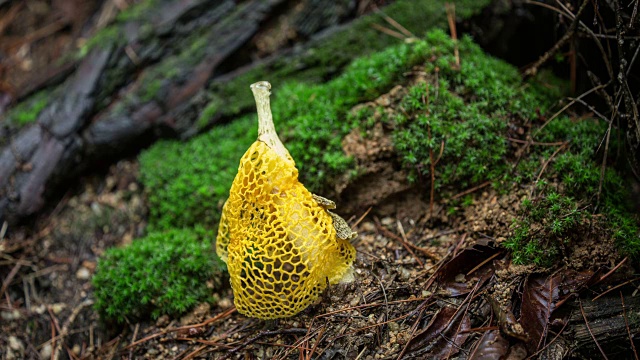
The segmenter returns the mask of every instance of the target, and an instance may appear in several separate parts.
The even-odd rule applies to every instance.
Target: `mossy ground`
[[[602,234],[616,238],[624,255],[637,256],[640,251],[637,220],[629,211],[624,201],[628,196],[622,177],[613,168],[606,171],[599,199],[600,168],[594,153],[607,127],[592,119],[574,121],[564,116],[551,122],[539,133],[535,131],[545,120],[544,115],[561,95],[563,86],[546,78],[523,83],[516,69],[485,54],[467,37],[456,43],[444,32],[437,30],[428,33],[425,39],[397,45],[353,62],[341,75],[323,84],[292,82],[274,85],[272,109],[280,136],[297,162],[301,180],[310,190],[322,193],[335,179],[347,173],[357,177],[358,171],[353,161],[344,154],[341,143],[343,137],[355,129],[367,130],[378,117],[375,108],[351,112],[355,105],[375,98],[395,85],[406,83],[406,74],[415,71],[426,74],[423,81],[406,85],[408,89],[392,116],[382,116],[382,121],[391,129],[395,150],[416,186],[421,186],[419,178],[429,178],[434,154],[439,157],[434,184],[440,200],[489,180],[498,191],[507,192],[517,187],[535,187],[537,195],[526,201],[505,246],[512,251],[515,262],[532,262],[544,266],[553,264],[563,244],[572,240],[595,210],[606,218]],[[186,142],[166,141],[157,144],[140,156],[141,177],[149,197],[151,231],[161,231],[198,226],[214,230],[242,154],[256,138],[255,116],[246,116]],[[555,146],[533,146],[519,154],[510,137],[526,137],[527,133],[540,143],[568,143],[560,150]],[[455,47],[459,49],[460,67],[456,66]],[[119,261],[136,262],[135,257],[126,258],[122,255]],[[247,82],[244,96],[251,100]]]
[[[213,249],[207,239],[213,234],[202,229],[175,229],[164,232],[151,233],[142,239],[135,240],[129,247],[109,249],[99,261],[96,276],[92,279],[95,288],[96,308],[106,320],[120,322],[136,319],[150,315],[155,319],[163,314],[175,316],[182,313],[198,303],[212,301],[210,288],[220,287],[224,265],[215,255]]]

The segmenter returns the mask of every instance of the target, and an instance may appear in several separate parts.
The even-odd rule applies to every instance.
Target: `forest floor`
[[[637,271],[627,258],[618,253],[610,237],[598,237],[599,223],[595,214],[588,234],[572,245],[553,272],[532,266],[512,265],[510,254],[500,246],[513,231],[512,222],[535,185],[527,184],[505,194],[494,189],[489,183],[463,190],[446,199],[430,198],[429,179],[422,179],[415,185],[399,187],[396,178],[407,178],[388,157],[392,141],[383,126],[373,128],[365,139],[356,130],[343,140],[343,150],[358,159],[360,168],[391,175],[387,177],[365,177],[349,187],[363,189],[349,204],[337,204],[349,212],[348,222],[359,235],[353,242],[357,252],[354,282],[329,287],[318,302],[293,318],[267,322],[242,316],[234,308],[231,287],[214,290],[215,303],[202,303],[180,318],[167,317],[117,325],[104,323],[94,309],[92,278],[99,258],[108,248],[127,245],[144,234],[149,211],[145,190],[139,180],[139,165],[135,157],[118,161],[106,169],[83,176],[41,214],[7,233],[6,225],[0,224],[0,268],[3,274],[0,301],[0,353],[3,359],[194,359],[354,359],[359,360],[417,358],[521,359],[542,354],[549,358],[601,358],[601,351],[623,358],[636,358],[638,320]],[[590,316],[603,307],[611,308],[623,325],[609,337],[613,324],[596,325]],[[15,58],[23,72],[6,72],[2,82],[22,86],[20,80],[40,63]],[[373,101],[380,106],[393,101],[394,94],[405,91],[401,86]],[[50,62],[59,54],[45,47],[39,61]],[[515,141],[514,150],[525,145]],[[574,344],[584,347],[578,353]],[[636,313],[624,312],[632,307]]]

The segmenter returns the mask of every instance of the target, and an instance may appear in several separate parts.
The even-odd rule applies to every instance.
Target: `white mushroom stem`
[[[255,98],[257,108],[259,125],[258,130],[258,140],[263,142],[270,148],[276,152],[279,156],[285,160],[291,159],[289,153],[280,140],[276,132],[270,107],[270,94],[271,84],[266,81],[261,81],[255,83],[250,86]]]

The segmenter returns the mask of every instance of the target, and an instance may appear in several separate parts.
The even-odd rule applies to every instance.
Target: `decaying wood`
[[[548,334],[545,345],[539,355],[541,359],[562,359],[571,353],[586,355],[601,358],[596,342],[603,348],[609,358],[622,354],[624,359],[631,347],[629,337],[629,333],[635,336],[634,342],[640,342],[637,335],[640,331],[640,319],[637,315],[640,310],[640,296],[631,296],[628,292],[624,296],[624,311],[619,292],[612,292],[606,296],[593,301],[589,299],[573,300],[568,306],[569,316],[567,321],[555,324],[556,329]],[[582,311],[579,304],[582,303]]]

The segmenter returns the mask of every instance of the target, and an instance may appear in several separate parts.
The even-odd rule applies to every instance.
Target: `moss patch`
[[[217,257],[210,242],[202,239],[210,239],[213,235],[201,229],[196,231],[181,229],[176,229],[165,232],[153,233],[144,238],[136,240],[128,247],[109,249],[99,261],[96,274],[92,280],[95,288],[96,308],[105,320],[121,323],[129,319],[135,319],[146,316],[150,313],[153,319],[165,314],[176,316],[201,302],[214,300],[211,296],[212,290],[207,287],[207,283],[213,283],[215,287],[221,285],[220,277],[224,267],[222,262]]]
[[[604,173],[599,200],[598,193],[601,176],[601,167],[599,163],[602,159],[597,157],[597,149],[607,130],[607,124],[593,119],[587,119],[576,121],[566,117],[561,117],[549,123],[535,139],[544,143],[565,143],[566,150],[553,154],[559,150],[557,146],[537,146],[532,150],[528,160],[518,165],[516,176],[527,181],[539,180],[536,186],[539,195],[525,201],[521,217],[514,225],[514,235],[508,239],[506,246],[514,251],[514,261],[521,263],[531,262],[547,265],[556,260],[552,255],[559,254],[562,246],[576,236],[583,236],[589,231],[584,227],[593,212],[604,218],[599,226],[603,231],[605,236],[613,238],[623,254],[636,258],[640,255],[640,240],[637,214],[633,214],[628,187],[624,179],[615,168],[607,168]],[[616,153],[618,137],[614,128],[612,135],[609,156]],[[549,163],[541,177],[542,167],[540,159]],[[532,227],[538,229],[534,232],[529,231]]]
[[[237,171],[239,159],[257,137],[257,127],[253,118],[245,117],[225,126],[216,127],[211,131],[185,143],[174,141],[160,141],[140,156],[141,178],[148,192],[150,208],[150,230],[190,226],[200,224],[208,228],[216,228],[222,205],[228,195],[229,189]]]
[[[9,125],[16,128],[20,128],[36,121],[39,115],[49,102],[49,98],[51,95],[50,91],[43,90],[33,95],[27,100],[22,102],[8,113],[6,117]]]
[[[126,44],[127,38],[124,32],[123,24],[130,21],[148,19],[151,9],[158,4],[159,0],[140,0],[118,14],[114,22],[100,30],[88,39],[78,51],[76,56],[79,58],[86,56],[91,50],[98,47],[103,48],[114,45],[120,46]]]

